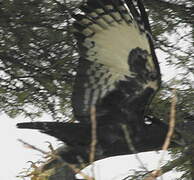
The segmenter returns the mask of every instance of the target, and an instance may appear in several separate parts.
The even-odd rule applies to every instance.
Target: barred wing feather
[[[158,88],[160,83],[160,73],[158,63],[154,53],[153,46],[151,41],[150,34],[144,27],[144,25],[141,21],[141,15],[132,2],[126,4],[119,0],[103,0],[99,1],[89,0],[80,8],[83,13],[73,16],[76,20],[74,25],[75,31],[75,36],[77,40],[80,53],[80,57],[76,80],[75,82],[72,102],[75,116],[81,121],[88,122],[90,114],[90,110],[93,105],[97,108],[97,117],[101,117],[110,113],[114,110],[125,111],[126,107],[122,106],[124,101],[128,103],[127,108],[129,112],[132,108],[129,107],[130,104],[135,103],[135,100],[140,98],[146,101],[141,105],[145,108],[140,112],[144,112],[146,106],[155,92]],[[117,100],[116,107],[110,110],[110,105],[114,105],[114,100]],[[107,98],[113,100],[113,104],[108,103]],[[150,97],[143,98],[143,94]],[[150,89],[149,93],[144,92]]]

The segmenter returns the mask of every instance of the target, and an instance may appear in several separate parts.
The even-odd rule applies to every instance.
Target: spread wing
[[[129,113],[131,117],[141,113],[142,119],[146,108],[153,96],[159,87],[160,83],[160,72],[158,63],[155,55],[148,22],[144,23],[146,19],[146,15],[141,2],[137,1],[136,7],[131,0],[125,3],[121,0],[88,0],[84,5],[80,7],[81,12],[73,17],[76,19],[74,25],[76,38],[80,54],[80,58],[77,73],[72,100],[75,117],[80,121],[88,123],[90,116],[90,111],[91,107],[95,106],[97,110],[97,120],[106,119],[110,121],[114,121],[114,119],[126,119]]]

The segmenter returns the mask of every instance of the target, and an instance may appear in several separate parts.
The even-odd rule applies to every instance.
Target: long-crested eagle
[[[75,20],[74,27],[74,32],[79,50],[80,56],[75,83],[73,90],[72,103],[74,115],[79,123],[40,122],[20,123],[17,126],[21,128],[39,129],[43,132],[58,138],[70,146],[76,149],[75,151],[82,156],[82,150],[86,152],[89,146],[91,121],[90,120],[92,107],[96,108],[96,113],[98,140],[97,150],[101,153],[106,155],[105,151],[109,151],[113,150],[112,154],[122,154],[126,149],[122,151],[122,146],[116,150],[116,143],[125,144],[125,139],[120,125],[125,124],[128,128],[136,146],[140,145],[138,151],[149,150],[160,147],[167,131],[167,126],[162,130],[162,126],[158,120],[158,125],[148,126],[145,122],[146,111],[153,97],[159,88],[161,79],[159,66],[154,49],[153,41],[146,13],[141,0],[131,1],[133,0],[86,0],[88,1],[79,7],[80,13],[73,15]],[[156,136],[151,134],[157,130],[161,129],[161,136]],[[147,136],[147,141],[144,141]]]

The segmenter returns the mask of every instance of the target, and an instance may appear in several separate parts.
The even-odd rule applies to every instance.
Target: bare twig
[[[75,174],[80,174],[84,179],[89,180],[95,180],[93,178],[89,176],[82,172],[81,171],[80,169],[75,166],[75,165],[67,163],[69,164],[67,164],[68,166],[69,167],[73,170]]]
[[[137,151],[136,151],[134,146],[133,145],[129,132],[127,126],[125,124],[121,124],[121,127],[123,131],[125,138],[126,141],[128,146],[129,150],[133,152],[131,153],[137,153]]]
[[[75,165],[65,162],[60,156],[56,154],[56,152],[53,148],[51,144],[52,143],[46,142],[49,143],[49,147],[51,151],[51,153],[49,152],[44,151],[39,148],[37,148],[37,147],[26,142],[20,139],[17,140],[22,143],[25,147],[38,151],[45,155],[46,155],[47,158],[50,157],[53,159],[56,159],[63,163],[63,164],[68,166],[71,170],[72,169],[75,174],[79,174],[85,179],[90,180],[94,180],[93,178],[89,176],[82,172],[81,173],[81,169],[77,168]],[[41,173],[41,167],[35,166],[35,162],[34,164],[33,161],[31,167],[35,169],[35,171],[36,173],[32,172],[30,174],[28,170],[28,174],[22,177],[27,177],[31,176],[38,175],[38,173]],[[36,171],[38,170],[38,171],[37,173]]]
[[[43,149],[37,148],[37,147],[26,142],[20,139],[17,140],[20,142],[26,147],[30,149],[31,149],[41,152],[43,154],[48,154],[48,152],[41,150]]]
[[[91,147],[89,156],[89,160],[91,164],[92,168],[92,173],[95,178],[94,169],[93,163],[95,160],[96,145],[97,143],[97,128],[96,113],[96,109],[94,105],[90,110],[91,115],[90,119],[91,117],[91,144],[90,148]]]
[[[95,107],[91,107],[91,144],[90,155],[89,157],[90,163],[93,163],[95,159],[95,155],[97,140],[97,129],[96,114],[96,109]]]
[[[165,141],[163,145],[162,150],[167,151],[168,148],[170,144],[170,142],[172,138],[174,131],[175,126],[176,114],[176,106],[177,100],[176,91],[177,90],[173,89],[173,95],[171,104],[170,115],[169,128]]]
[[[84,179],[89,180],[93,180],[93,178],[89,176],[82,172],[81,173],[81,169],[76,167],[76,165],[65,162],[61,157],[62,156],[60,156],[54,153],[56,152],[54,150],[53,153],[51,155],[52,158],[55,158],[62,162],[63,162],[64,165],[66,165],[71,169],[72,169],[75,174],[77,174],[81,175]]]
[[[175,126],[176,112],[176,104],[177,102],[176,89],[173,89],[173,95],[171,105],[170,112],[169,129],[164,143],[162,149],[163,151],[160,159],[158,164],[158,168],[150,173],[149,176],[148,176],[143,180],[155,180],[155,179],[163,174],[161,168],[161,164],[164,158],[165,154],[166,153],[168,148],[170,144],[170,142],[172,138]]]
[[[133,152],[136,158],[139,162],[142,168],[146,170],[147,172],[148,170],[144,165],[140,158],[139,157],[135,148],[133,145],[129,132],[127,126],[125,124],[121,124],[121,127],[124,133],[125,138],[128,146],[129,150]]]

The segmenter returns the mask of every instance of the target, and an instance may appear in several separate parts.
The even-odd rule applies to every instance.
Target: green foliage
[[[66,110],[61,110],[62,105],[70,103],[70,97],[76,64],[78,57],[74,39],[71,31],[72,21],[69,12],[75,7],[76,3],[72,4],[69,3],[63,4],[69,7],[67,9],[64,5],[63,9],[55,1],[33,0],[32,1],[26,0],[22,1],[18,0],[11,1],[3,0],[0,5],[0,40],[1,44],[0,51],[0,105],[0,111],[2,111],[13,117],[21,113],[27,116],[38,115],[42,112],[47,112],[51,114],[56,118],[60,116],[64,117],[67,110],[67,113],[70,108],[66,106]]]
[[[2,0],[0,3],[0,111],[5,113],[12,117],[15,117],[20,114],[33,118],[40,116],[45,112],[51,114],[54,119],[70,120],[72,115],[71,110],[71,100],[72,86],[77,64],[79,58],[75,40],[72,31],[72,22],[71,13],[76,11],[76,7],[80,4],[79,0],[64,0],[60,1],[52,0]],[[194,105],[193,101],[194,97],[193,89],[194,75],[194,10],[194,0],[186,0],[181,4],[181,0],[175,1],[151,0],[144,0],[151,21],[151,25],[156,42],[157,48],[161,50],[166,54],[168,65],[173,66],[177,68],[177,77],[168,82],[164,82],[151,107],[150,113],[163,120],[168,121],[169,117],[171,96],[171,91],[172,87],[176,86],[178,99],[177,110],[177,123],[182,122],[186,116],[194,111]],[[184,164],[176,169],[186,172],[182,177],[188,179],[190,168],[189,164]],[[180,150],[172,151],[176,157],[180,155]],[[141,178],[142,172],[137,172],[135,179]]]
[[[56,119],[63,119],[71,116],[71,99],[72,85],[74,78],[78,58],[78,54],[74,37],[72,31],[72,26],[73,20],[71,17],[71,13],[76,11],[76,7],[81,3],[77,1],[35,0],[2,0],[0,4],[0,64],[0,111],[6,113],[12,117],[22,114],[33,118],[41,115],[44,111],[50,114]],[[192,90],[193,90],[191,78],[193,75],[193,59],[194,50],[192,45],[193,39],[193,1],[188,0],[188,3],[180,4],[182,3],[165,2],[161,0],[145,1],[150,16],[152,28],[157,41],[157,46],[168,55],[167,59],[170,65],[174,65],[178,68],[183,69],[181,77],[177,85],[180,89],[179,104],[181,111],[192,111],[193,105],[190,98],[193,98]],[[164,119],[166,119],[169,112],[169,105],[170,99],[168,94],[170,94],[169,83],[166,83],[162,91],[155,99],[156,106],[152,105],[152,111]],[[173,43],[169,38],[170,35],[176,36],[181,43]],[[188,30],[181,34],[177,31],[178,27],[187,27]],[[186,47],[181,44],[183,42],[187,42]],[[183,85],[188,87],[182,89]],[[189,2],[190,6],[186,6]]]

